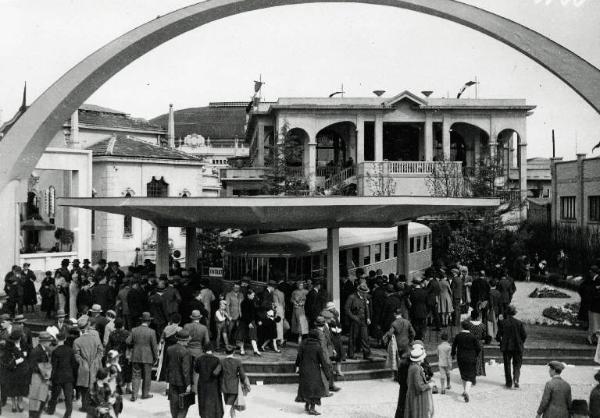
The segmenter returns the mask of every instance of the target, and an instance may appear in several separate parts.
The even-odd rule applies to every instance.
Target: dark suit
[[[312,327],[317,317],[325,307],[327,302],[327,293],[322,289],[317,290],[312,288],[307,294],[306,298],[305,307],[305,311],[307,318],[309,322],[309,327]]]
[[[167,381],[169,384],[169,401],[171,414],[172,418],[184,418],[187,413],[187,408],[183,409],[179,408],[178,399],[179,395],[186,392],[186,388],[192,384],[192,358],[190,353],[182,344],[174,344],[168,348],[166,353],[167,357]]]
[[[104,283],[94,285],[91,289],[93,299],[93,303],[98,304],[102,307],[103,310],[113,309],[115,304],[115,297],[114,292],[112,287]]]
[[[58,396],[62,390],[65,397],[65,412],[64,417],[70,417],[72,410],[72,403],[73,387],[77,373],[78,368],[78,364],[75,358],[74,350],[70,347],[66,345],[60,345],[53,351],[51,356],[52,370],[51,382],[52,384],[52,393],[48,408],[48,413],[52,415],[54,412]]]
[[[367,321],[370,321],[371,316],[370,303],[367,298],[362,298],[356,293],[350,296],[346,302],[345,309],[346,316],[350,322],[350,333],[348,347],[348,357],[350,358],[354,357],[355,347],[358,338],[360,341],[360,346],[361,346],[364,358],[369,358],[371,353],[369,344],[368,327]]]
[[[243,382],[247,379],[243,368],[242,363],[239,359],[226,357],[221,360],[222,371],[221,378],[221,389],[223,394],[234,394],[238,393],[238,382]]]
[[[525,341],[527,336],[522,322],[509,315],[506,319],[499,321],[497,338],[500,342],[500,349],[503,354],[506,387],[510,387],[514,383],[519,384],[520,372]],[[513,376],[511,376],[511,364],[512,362]]]
[[[463,279],[459,276],[458,276],[451,279],[450,287],[452,292],[453,305],[453,309],[454,325],[460,328],[460,318],[461,308],[460,308],[462,300],[464,287]]]
[[[102,315],[98,315],[98,316],[92,318],[93,323],[94,325],[94,329],[98,332],[100,339],[101,342],[104,341],[104,336],[106,325],[107,325],[109,321],[106,317]]]
[[[136,288],[131,288],[127,296],[127,300],[129,311],[130,318],[129,323],[131,327],[140,317],[146,309],[146,294],[140,287]]]
[[[173,287],[174,286],[169,285],[164,291],[162,295],[163,311],[166,316],[167,321],[173,313],[179,313],[179,306],[182,300],[181,296],[178,290]]]
[[[151,376],[151,369],[158,356],[156,335],[155,331],[144,325],[140,325],[132,330],[131,335],[127,338],[127,343],[133,347],[131,358],[132,368],[132,384],[133,396],[137,396],[141,381],[143,381],[142,388],[142,397],[148,396],[150,390]]]
[[[546,383],[543,395],[537,413],[538,415],[542,415],[543,418],[569,418],[572,399],[570,385],[558,375]]]
[[[428,312],[427,304],[428,300],[428,294],[426,289],[421,288],[417,288],[410,294],[411,310],[411,322],[415,330],[416,335],[415,339],[423,339],[426,327],[426,320]]]
[[[428,293],[428,307],[432,318],[433,324],[438,331],[441,326],[441,320],[440,316],[438,312],[437,302],[441,292],[441,288],[438,280],[434,278],[429,281],[426,289]]]

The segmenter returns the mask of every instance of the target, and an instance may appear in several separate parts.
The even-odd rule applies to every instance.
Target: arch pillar
[[[452,120],[450,118],[444,117],[442,127],[442,139],[443,157],[444,161],[450,161],[450,148],[451,150],[450,143],[450,129],[452,124]]]
[[[156,252],[156,273],[157,277],[161,274],[169,274],[169,261],[170,251],[169,247],[168,226],[157,226],[156,229],[157,233]]]

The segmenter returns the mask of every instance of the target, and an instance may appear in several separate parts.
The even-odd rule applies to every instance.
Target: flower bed
[[[572,303],[570,304],[566,304],[563,306],[555,306],[549,307],[543,310],[543,316],[557,322],[562,325],[571,326],[581,324],[577,317],[579,309],[579,303]]]
[[[535,288],[534,291],[529,294],[529,298],[571,298],[568,294],[549,286],[543,286],[540,288]]]

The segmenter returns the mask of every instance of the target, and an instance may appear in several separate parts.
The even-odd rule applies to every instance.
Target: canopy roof
[[[228,228],[295,229],[305,229],[335,227],[390,227],[405,223],[423,216],[473,208],[493,208],[499,206],[499,199],[446,198],[405,196],[399,197],[270,197],[243,197],[221,198],[199,197],[178,198],[174,197],[162,198],[134,197],[86,198],[63,198],[58,200],[58,205],[97,210],[116,214],[127,215],[151,221],[159,226],[184,227],[188,226]]]
[[[236,240],[227,246],[226,251],[233,255],[262,256],[272,255],[283,256],[305,256],[311,253],[327,250],[327,228],[322,228],[314,229],[290,231],[252,235]],[[339,232],[339,246],[340,250],[358,245],[368,245],[376,242],[393,241],[397,240],[397,227],[390,228],[341,228]],[[431,229],[419,223],[412,222],[408,224],[409,236],[431,233]]]

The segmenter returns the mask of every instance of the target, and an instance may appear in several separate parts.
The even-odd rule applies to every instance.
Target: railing
[[[285,171],[287,175],[291,176],[304,177],[304,168],[301,166],[286,166]]]
[[[340,167],[334,166],[317,166],[316,169],[316,176],[319,177],[329,177],[340,172]]]
[[[354,165],[344,169],[338,173],[335,174],[325,180],[324,187],[326,190],[331,188],[335,185],[341,184],[348,179],[356,175],[356,167]]]
[[[500,190],[496,191],[496,197],[498,197],[501,201],[502,202],[520,202],[521,200],[521,192],[520,190],[516,190],[512,189],[514,190]]]
[[[385,161],[381,162],[367,162],[361,163],[359,173],[362,174],[372,173],[378,169],[382,174],[402,175],[406,174],[410,175],[415,174],[430,174],[443,167],[448,171],[460,173],[462,168],[462,161]]]

